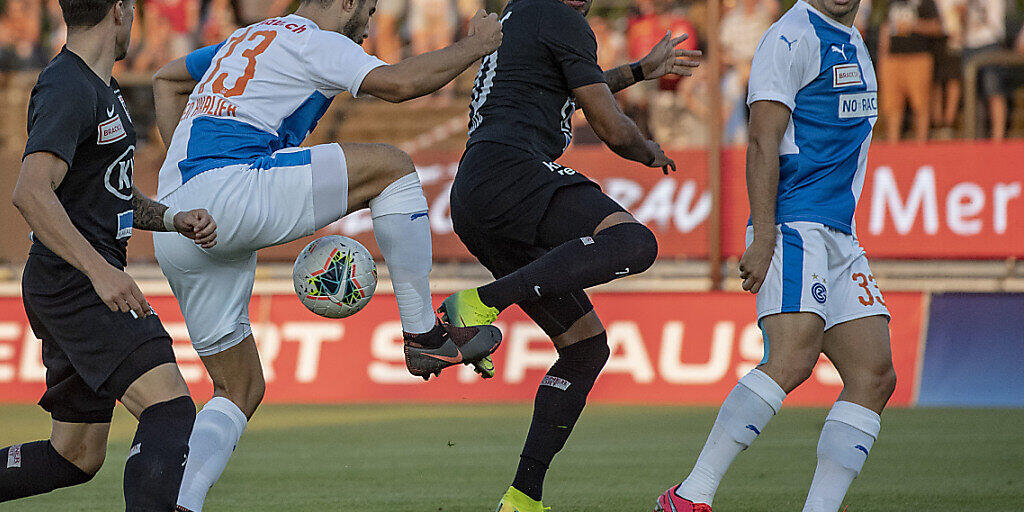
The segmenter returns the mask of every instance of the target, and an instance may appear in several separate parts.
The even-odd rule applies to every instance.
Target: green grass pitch
[[[205,511],[278,511],[429,512],[492,511],[511,479],[529,422],[529,405],[393,405],[303,406],[264,406],[251,423],[223,477],[210,493]],[[885,412],[882,433],[862,473],[847,496],[848,512],[890,511],[1024,511],[1024,410],[903,409]],[[689,471],[714,417],[715,409],[592,405],[585,412],[565,450],[557,457],[548,474],[544,500],[553,512],[604,512],[651,511],[655,497]],[[825,410],[786,408],[769,426],[755,445],[738,459],[720,487],[715,503],[715,512],[799,511],[815,465],[815,447]],[[123,510],[120,478],[135,422],[120,408],[114,422],[106,464],[92,483],[2,505],[3,512]],[[37,406],[0,406],[0,446],[45,437],[50,420]]]

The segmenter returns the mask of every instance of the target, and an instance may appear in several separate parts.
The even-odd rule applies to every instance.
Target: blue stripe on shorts
[[[779,224],[782,235],[782,297],[781,312],[799,312],[801,308],[801,302],[804,250],[802,237],[798,231],[784,224]]]

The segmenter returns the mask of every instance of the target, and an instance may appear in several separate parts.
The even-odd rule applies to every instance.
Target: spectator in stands
[[[48,58],[58,53],[60,48],[65,44],[66,34],[66,27],[63,18],[62,11],[59,4],[59,0],[47,0],[43,16],[43,21],[46,28],[46,32],[41,43]]]
[[[412,54],[420,54],[444,48],[453,42],[456,25],[454,6],[452,0],[410,0],[407,18],[407,24],[411,37]],[[449,84],[439,91],[423,100],[413,100],[422,105],[431,104],[437,106],[446,106],[451,104],[454,84]]]
[[[145,0],[146,18],[146,27],[147,31],[159,26],[166,30],[166,39],[164,43],[171,55],[178,56],[188,54],[195,46],[191,39],[191,33],[198,20],[198,9],[194,0]],[[155,70],[170,60],[157,63]]]
[[[746,87],[749,77],[751,61],[759,41],[776,17],[777,4],[764,0],[740,0],[722,18],[719,35],[723,54],[723,75],[721,83],[725,122],[723,142],[727,144],[737,144],[746,142],[747,111],[746,100]]]
[[[943,139],[952,138],[959,109],[961,95],[963,34],[960,17],[957,10],[957,5],[961,0],[935,0],[942,24],[944,37],[935,45],[934,52],[935,65],[934,66],[932,94],[932,112],[933,124],[938,127],[937,137]]]
[[[1003,51],[1006,35],[1006,5],[1004,0],[962,0],[959,6],[964,32],[963,58],[965,64],[974,58]],[[987,103],[991,139],[1001,141],[1005,136],[1007,121],[1007,111],[1006,70],[998,66],[985,66],[979,69],[977,85]],[[969,118],[968,122],[977,122]]]
[[[941,42],[943,32],[938,10],[934,0],[890,0],[887,21],[881,26],[880,59],[881,74],[879,82],[881,114],[885,121],[887,139],[891,142],[900,140],[903,124],[903,115],[908,101],[912,110],[915,139],[920,142],[927,141],[929,128],[930,98],[934,67],[933,48]]]
[[[229,0],[211,0],[198,26],[199,47],[218,43],[225,40],[235,30],[240,26],[238,16],[242,15],[239,7]]]
[[[401,17],[407,6],[407,0],[378,0],[374,20],[370,27],[373,32],[373,46],[377,57],[393,65],[402,59],[402,44],[399,33]]]
[[[681,5],[673,6],[673,1],[660,5],[653,0],[638,0],[628,21],[626,31],[626,47],[629,59],[634,62],[644,57],[650,49],[670,31],[675,35],[686,33],[691,36],[678,48],[690,50],[697,49],[697,35],[696,30],[683,11]],[[677,77],[667,77],[654,82],[643,82],[628,89],[622,94],[627,104],[625,110],[647,136],[667,131],[652,125],[658,121],[671,122],[671,113],[676,91],[680,82]],[[660,119],[652,119],[651,114],[651,102],[657,102],[662,109]],[[667,140],[661,140],[662,144],[671,145]]]
[[[455,29],[455,24],[452,0],[410,0],[410,6],[408,16],[408,23],[412,38],[412,54],[419,54],[443,48],[452,42]]]
[[[7,0],[3,6],[3,10],[0,14],[0,70],[22,70],[40,68],[52,57],[43,49],[41,38],[41,24],[42,16],[40,0]]]

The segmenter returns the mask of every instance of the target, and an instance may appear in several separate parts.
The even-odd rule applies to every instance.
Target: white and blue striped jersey
[[[748,90],[747,104],[765,100],[783,103],[791,110],[792,116],[779,149],[779,176],[776,217],[776,223],[802,221],[817,222],[849,234],[855,234],[854,212],[863,185],[872,130],[877,118],[877,82],[872,62],[862,38],[857,30],[839,23],[800,0],[765,33],[753,57]]]
[[[209,170],[242,163],[261,168],[303,163],[278,161],[282,159],[309,158],[308,151],[271,155],[282,148],[299,146],[316,125],[336,95],[345,91],[357,95],[364,78],[371,70],[386,63],[366,53],[360,46],[344,35],[320,29],[313,21],[294,15],[270,19],[237,30],[222,43],[197,50],[186,57],[186,67],[197,84],[190,96],[159,174],[158,198],[163,199],[198,174]]]

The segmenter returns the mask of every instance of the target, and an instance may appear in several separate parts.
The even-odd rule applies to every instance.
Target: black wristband
[[[658,157],[658,155],[654,154],[649,161],[644,164],[645,166],[649,167],[653,167],[654,164]]]
[[[643,69],[639,61],[630,64],[629,67],[633,77],[635,83],[639,83],[645,80],[645,77]]]

